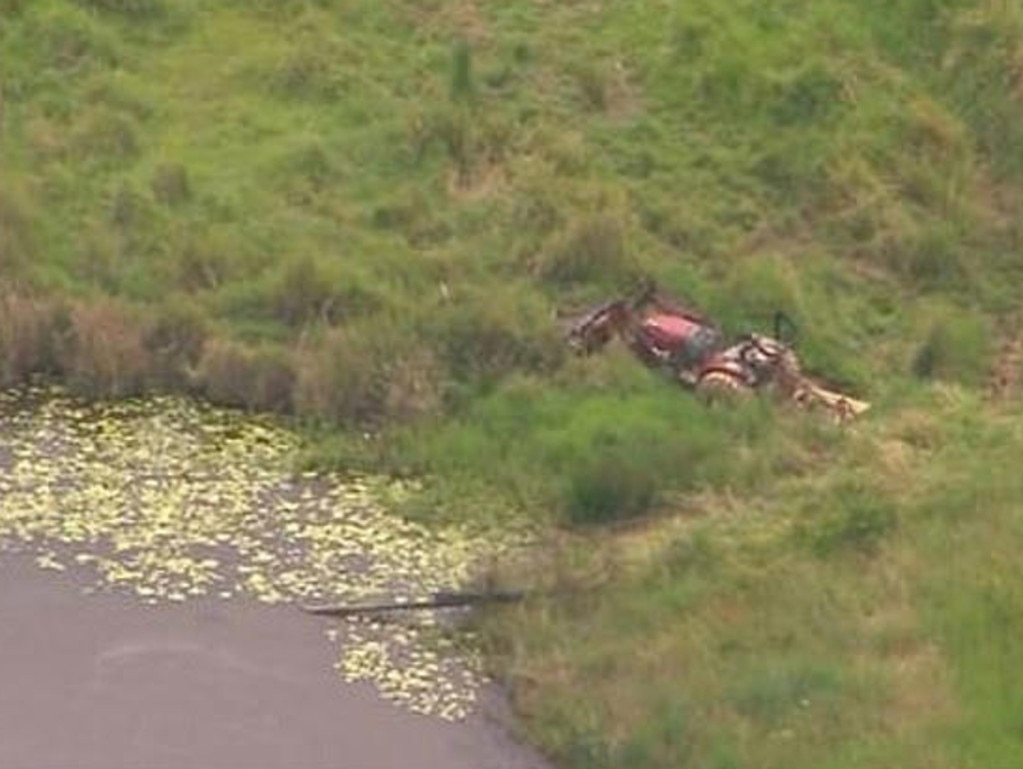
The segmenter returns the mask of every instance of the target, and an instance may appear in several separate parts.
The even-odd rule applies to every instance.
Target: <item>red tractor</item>
[[[649,366],[667,370],[674,379],[684,386],[711,397],[726,393],[748,393],[769,389],[803,406],[824,406],[841,422],[866,411],[868,404],[828,390],[813,382],[801,373],[798,360],[790,344],[781,340],[795,331],[792,323],[781,313],[775,314],[775,337],[751,333],[729,344],[719,327],[703,316],[663,296],[652,284],[631,300],[619,299],[607,302],[586,313],[571,324],[567,336],[570,346],[579,354],[588,355],[601,350],[615,338],[620,338],[637,357]]]

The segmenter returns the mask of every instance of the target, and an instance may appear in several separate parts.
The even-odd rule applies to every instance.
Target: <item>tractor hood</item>
[[[662,313],[652,315],[644,319],[642,323],[643,330],[658,346],[668,349],[672,349],[682,346],[692,339],[704,326],[696,321],[680,315]]]

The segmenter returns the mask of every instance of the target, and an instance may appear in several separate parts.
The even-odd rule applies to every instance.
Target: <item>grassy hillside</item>
[[[512,688],[525,730],[568,766],[1010,766],[1023,748],[1018,616],[1023,617],[1018,558],[1023,490],[1013,469],[1023,444],[1017,357],[1000,366],[1009,397],[984,397],[997,354],[1023,330],[1023,9],[1016,1],[818,0],[648,2],[147,0],[0,0],[0,383],[46,372],[93,396],[182,388],[220,402],[294,414],[316,439],[315,459],[433,478],[408,505],[409,514],[475,516],[515,509],[559,528],[557,554],[542,581],[602,584],[597,593],[530,604],[486,619],[495,664]],[[710,411],[616,353],[588,361],[566,360],[553,314],[627,289],[649,275],[737,331],[765,327],[778,307],[798,320],[804,364],[876,404],[866,422],[845,431],[759,403]],[[635,529],[591,527],[636,518]]]

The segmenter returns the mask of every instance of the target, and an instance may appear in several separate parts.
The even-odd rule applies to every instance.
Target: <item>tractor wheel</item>
[[[724,402],[732,403],[753,394],[751,388],[737,376],[724,371],[714,370],[701,376],[696,386],[696,393],[709,403]]]

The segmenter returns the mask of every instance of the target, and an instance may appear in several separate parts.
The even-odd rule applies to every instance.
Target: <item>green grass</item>
[[[416,475],[424,488],[401,504],[418,517],[525,516],[567,545],[539,581],[605,582],[597,593],[534,603],[484,620],[496,670],[510,683],[524,730],[566,766],[844,767],[1012,766],[1020,748],[1017,569],[1020,425],[1017,403],[989,404],[980,397],[995,354],[1020,305],[1023,163],[1023,14],[1016,3],[965,0],[601,3],[214,0],[0,0],[0,381],[7,385],[44,372],[96,397],[182,389],[226,404],[291,413],[311,436],[310,462]],[[777,308],[796,319],[805,367],[875,403],[864,425],[846,431],[758,402],[710,410],[616,352],[598,360],[569,360],[554,315],[629,289],[648,275],[721,321],[729,334],[768,327]]]

